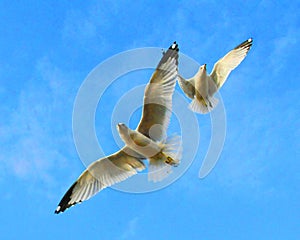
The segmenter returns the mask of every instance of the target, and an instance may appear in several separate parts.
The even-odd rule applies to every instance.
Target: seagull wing
[[[195,91],[195,82],[194,78],[188,79],[184,79],[182,76],[178,75],[178,82],[181,88],[184,92],[189,98],[194,99]]]
[[[87,200],[103,189],[114,184],[122,181],[134,175],[139,171],[144,170],[145,166],[141,160],[145,157],[136,155],[136,153],[131,155],[132,150],[126,147],[109,156],[100,159],[92,163],[79,177],[76,181],[65,194],[58,205],[55,213],[63,212],[68,208],[80,202]],[[172,95],[174,91],[178,69],[178,46],[175,42],[163,56],[151,78],[149,83],[146,87],[144,99],[144,105],[142,118],[138,126],[138,131],[149,137],[149,132],[151,127],[156,124],[162,126],[162,130],[158,131],[157,137],[162,137],[164,132],[168,126],[171,114],[172,102]]]
[[[58,205],[57,209],[55,211],[57,214],[64,211],[68,208],[80,202],[87,200],[103,189],[116,183],[123,181],[128,178],[134,175],[139,171],[145,169],[145,165],[141,162],[139,158],[127,155],[122,149],[116,153],[98,160],[92,163],[79,177],[76,181],[69,189],[65,194]]]
[[[237,67],[242,61],[246,56],[252,45],[252,39],[250,38],[239,45],[232,50],[217,62],[215,63],[214,67],[210,76],[214,82],[217,88],[217,89],[221,88],[231,71]]]
[[[162,140],[169,124],[170,119],[172,112],[172,96],[175,88],[177,73],[178,75],[178,46],[175,41],[163,56],[158,65],[149,82],[146,87],[144,95],[144,103],[142,116],[139,124],[138,125],[137,130],[146,136],[151,138],[156,141]]]

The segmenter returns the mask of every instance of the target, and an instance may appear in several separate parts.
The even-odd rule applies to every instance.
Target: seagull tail
[[[192,102],[189,104],[189,108],[194,112],[202,114],[206,114],[213,110],[216,106],[218,103],[218,99],[214,97],[208,97],[206,101],[204,99],[201,101],[197,100],[199,99],[194,98]]]
[[[172,166],[167,164],[163,161],[162,160],[150,159],[150,162],[148,170],[148,181],[157,182],[159,182],[166,178],[168,175],[172,173]]]
[[[181,137],[178,135],[168,137],[162,151],[166,156],[172,159],[173,159],[174,162],[176,162],[178,163],[173,165],[178,165],[181,159],[182,155],[182,146]]]
[[[189,104],[189,108],[194,112],[202,114],[205,114],[209,112],[209,110],[208,106],[204,100],[202,101],[200,101],[195,98],[194,98],[192,102]]]
[[[209,97],[208,100],[210,108],[210,111],[214,109],[217,105],[219,101],[218,99],[212,96],[213,97]]]
[[[148,178],[149,181],[157,182],[161,181],[167,177],[168,175],[172,173],[172,166],[177,166],[180,162],[182,155],[182,150],[181,137],[179,136],[173,136],[168,138],[167,138],[166,142],[162,145],[162,151],[163,157],[162,159],[158,159],[153,157],[148,159],[150,160]]]

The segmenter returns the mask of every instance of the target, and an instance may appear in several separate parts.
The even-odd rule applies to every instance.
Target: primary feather
[[[57,214],[78,203],[87,200],[103,189],[117,183],[125,180],[140,171],[146,168],[142,160],[145,158],[125,146],[124,148],[113,154],[98,160],[89,165],[88,167],[71,186],[60,201],[55,211]],[[143,114],[137,130],[149,138],[153,126],[161,126],[152,137],[156,139],[162,138],[168,126],[171,114],[172,102],[172,96],[176,81],[178,61],[178,46],[175,41],[163,56],[151,78],[149,83],[146,88],[145,92]]]
[[[232,70],[233,70],[243,61],[250,49],[252,45],[253,40],[250,38],[240,44],[215,63],[212,72],[208,75],[206,71],[206,64],[202,65],[199,69],[197,73],[193,77],[189,79],[185,79],[179,75],[178,80],[180,86],[186,95],[193,100],[189,107],[192,111],[204,114],[210,112],[218,104],[218,100],[212,96],[222,87]]]

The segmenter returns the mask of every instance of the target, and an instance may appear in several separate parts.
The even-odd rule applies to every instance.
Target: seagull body
[[[156,182],[162,180],[169,175],[172,171],[172,166],[178,166],[181,157],[182,149],[181,144],[181,140],[179,136],[175,136],[168,139],[164,142],[165,141],[156,142],[137,131],[129,129],[124,123],[119,123],[117,126],[119,134],[126,146],[144,157],[149,159],[149,169],[148,180]]]
[[[63,212],[68,208],[80,202],[87,200],[103,189],[126,179],[145,169],[143,161],[145,158],[126,146],[115,153],[100,159],[90,164],[87,168],[72,185],[65,194],[58,205],[55,213]],[[149,138],[153,138],[156,141],[163,138],[170,121],[172,102],[172,97],[176,83],[176,79],[178,72],[178,46],[175,41],[164,54],[152,76],[145,90],[143,112],[142,117],[137,128],[138,132]],[[151,129],[155,129],[154,133]]]
[[[217,104],[219,100],[212,96],[220,89],[228,77],[231,71],[235,69],[243,60],[246,56],[252,45],[252,39],[250,38],[239,45],[229,52],[222,58],[217,61],[214,65],[214,67],[210,75],[207,74],[206,69],[206,64],[202,65],[199,69],[195,76],[189,79],[185,79],[179,75],[178,80],[180,86],[186,95],[193,100],[189,106],[190,109],[195,112],[204,114],[210,112]]]

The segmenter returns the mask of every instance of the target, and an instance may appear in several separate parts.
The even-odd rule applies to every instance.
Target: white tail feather
[[[179,163],[181,159],[182,155],[182,146],[181,137],[177,135],[173,136],[172,136],[168,138],[167,137],[166,143],[164,146],[163,151],[167,156],[171,157],[171,158]]]
[[[158,182],[163,180],[164,179],[170,174],[172,173],[172,166],[167,164],[163,161],[155,161],[155,163],[151,163],[149,164],[148,181]]]
[[[204,105],[203,103],[199,101],[195,98],[194,98],[192,102],[189,104],[189,108],[194,112],[198,113],[205,114],[209,112],[208,106]]]
[[[208,99],[209,103],[210,101],[211,107],[209,107],[210,111],[214,109],[217,105],[219,101],[218,99],[212,96],[213,97],[209,97]]]
[[[164,159],[159,160],[150,158],[148,159],[150,160],[149,165],[148,180],[151,181],[156,182],[161,181],[167,177],[168,175],[172,173],[172,166],[169,164],[165,163]],[[181,137],[179,136],[175,136],[167,138],[166,143],[162,144],[162,151],[166,156],[170,157],[175,161],[176,165],[178,165],[181,159],[182,155],[182,150]]]
[[[206,114],[213,110],[216,106],[217,105],[219,100],[217,98],[213,97],[208,97],[207,101],[206,99],[206,104],[203,104],[205,103],[198,101],[195,97],[193,100],[189,105],[189,108],[194,112],[202,114]]]

